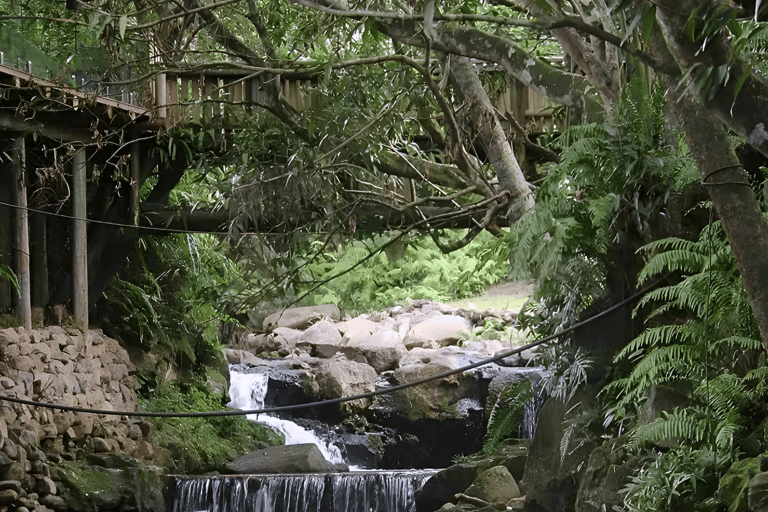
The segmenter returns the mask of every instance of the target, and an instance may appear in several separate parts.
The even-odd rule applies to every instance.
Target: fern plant
[[[725,234],[719,222],[704,228],[696,242],[669,237],[646,245],[643,252],[652,255],[638,277],[642,284],[658,274],[668,274],[678,281],[650,292],[640,301],[636,311],[644,309],[649,327],[617,355],[616,363],[628,367],[626,374],[602,389],[602,398],[613,402],[607,409],[605,424],[637,425],[629,432],[633,443],[640,450],[662,443],[670,448],[659,453],[634,476],[626,489],[626,510],[673,510],[687,507],[696,510],[716,509],[719,505],[715,494],[718,473],[727,468],[738,456],[735,445],[764,414],[763,407],[768,389],[764,379],[768,374],[758,332]],[[663,413],[649,424],[643,417],[644,404],[652,389],[658,386],[669,387],[688,396],[688,405]],[[743,361],[750,361],[752,366],[744,367]]]
[[[759,335],[750,311],[748,301],[723,230],[719,223],[715,223],[703,230],[697,242],[668,238],[648,244],[643,250],[655,254],[641,272],[639,278],[641,283],[658,274],[673,272],[683,276],[679,283],[659,288],[645,295],[635,310],[650,307],[647,318],[651,325],[617,355],[617,360],[631,363],[633,368],[627,376],[612,383],[605,392],[620,397],[616,408],[625,410],[645,398],[652,386],[671,385],[681,389],[692,389],[694,398],[708,404],[718,390],[726,391],[728,387],[718,387],[712,381],[722,377],[724,371],[732,372],[738,358],[747,351],[761,349]]]
[[[15,274],[10,267],[4,264],[0,264],[0,280],[6,280],[10,282],[14,289],[18,291],[19,287],[17,279]]]
[[[534,399],[534,391],[531,382],[527,380],[521,380],[502,389],[496,398],[489,414],[488,425],[483,442],[483,453],[488,454],[496,452],[506,438],[516,435],[518,427],[522,421],[526,405]]]
[[[561,163],[551,167],[537,192],[536,210],[513,229],[510,242],[512,268],[525,270],[538,279],[536,301],[529,306],[530,324],[541,335],[550,334],[561,325],[574,322],[579,313],[599,298],[603,298],[612,281],[623,279],[628,272],[633,280],[640,262],[622,262],[621,253],[633,254],[638,247],[657,238],[668,228],[659,212],[664,210],[670,190],[678,190],[698,181],[695,167],[685,154],[684,147],[670,144],[664,118],[664,90],[659,86],[648,92],[646,82],[632,79],[615,107],[614,119],[620,120],[613,128],[600,123],[570,127],[554,143],[561,152]]]

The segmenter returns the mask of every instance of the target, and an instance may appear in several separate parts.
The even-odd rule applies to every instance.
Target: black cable
[[[496,355],[456,369],[443,372],[410,382],[366,393],[308,403],[243,411],[239,410],[177,413],[161,412],[119,411],[92,409],[45,403],[1,395],[0,400],[20,404],[64,411],[119,416],[148,417],[206,417],[239,416],[254,414],[273,413],[284,411],[311,408],[332,405],[354,400],[370,398],[377,396],[391,393],[450,376],[492,363],[540,345],[569,333],[608,314],[640,297],[656,285],[661,279],[651,285],[601,312],[556,333],[518,348],[505,350]]]

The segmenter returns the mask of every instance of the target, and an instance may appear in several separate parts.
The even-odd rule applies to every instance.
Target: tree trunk
[[[460,91],[467,103],[465,117],[471,124],[470,136],[476,133],[495,171],[501,189],[510,192],[511,200],[508,217],[511,222],[518,220],[523,214],[534,208],[534,197],[510,145],[502,126],[473,66],[467,57],[451,56],[451,74]]]
[[[746,176],[742,170],[721,126],[705,109],[687,97],[676,101],[671,101],[673,112],[679,125],[686,135],[686,141],[701,171],[702,180],[707,188],[714,207],[727,235],[763,341],[763,346],[768,354],[768,226]]]
[[[702,180],[708,191],[714,207],[727,235],[762,338],[764,349],[768,354],[768,226],[746,176],[725,135],[721,122],[738,132],[768,156],[768,136],[760,119],[768,117],[766,108],[762,108],[768,96],[768,86],[751,74],[738,96],[734,96],[735,84],[742,74],[733,72],[732,79],[725,83],[713,98],[692,98],[681,95],[675,83],[671,84],[668,95],[671,113],[685,134],[687,143],[700,169]],[[666,47],[659,44],[660,35],[656,33],[652,46],[657,53],[664,54],[669,50],[672,54],[660,55],[666,59],[674,59],[685,69],[695,65],[715,66],[727,61],[729,52],[728,43],[724,38],[710,37],[705,47],[688,39],[682,29],[689,17],[684,14],[701,7],[699,0],[678,2],[663,0],[657,3],[657,18]],[[690,80],[700,80],[696,73],[690,73]]]

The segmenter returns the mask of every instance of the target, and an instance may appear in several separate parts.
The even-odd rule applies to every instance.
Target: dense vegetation
[[[142,223],[160,220],[195,231],[195,218],[224,219],[211,233],[185,233],[161,236],[114,234],[127,249],[119,269],[96,268],[108,278],[94,312],[105,328],[123,340],[175,365],[182,384],[167,383],[149,367],[141,374],[145,408],[201,409],[222,407],[225,400],[209,383],[222,382],[220,345],[231,328],[260,328],[258,315],[267,307],[333,302],[352,314],[407,300],[464,298],[505,277],[537,279],[536,293],[520,319],[533,335],[551,334],[645,286],[653,288],[633,309],[639,335],[617,341],[623,347],[605,369],[577,347],[550,346],[539,354],[553,369],[546,386],[550,398],[570,402],[586,385],[598,389],[594,407],[571,421],[562,445],[621,440],[624,457],[642,460],[623,490],[623,510],[724,510],[741,491],[747,462],[766,450],[766,348],[768,344],[768,236],[762,154],[768,153],[763,121],[767,85],[761,76],[768,33],[762,14],[723,2],[559,1],[368,2],[365,10],[346,2],[265,0],[208,5],[204,2],[93,1],[75,11],[50,1],[0,2],[1,36],[13,41],[5,61],[25,60],[80,81],[127,83],[142,93],[154,76],[211,69],[261,81],[260,95],[239,112],[225,98],[214,101],[218,114],[147,135],[157,166],[141,177]],[[227,422],[160,423],[156,441],[192,454],[179,471],[215,469],[239,443],[272,442],[243,423]],[[127,215],[120,189],[132,186],[125,173],[123,133],[103,141],[110,155],[90,189],[109,190],[103,213]],[[547,99],[548,113],[535,118],[500,104],[516,80]],[[485,450],[497,447],[517,411],[515,399],[502,393],[495,410]],[[676,408],[647,414],[658,392],[676,396]],[[45,144],[40,153],[53,153],[50,171],[64,173],[65,158]],[[300,82],[302,106],[289,104],[287,82]],[[1,255],[0,280],[17,284],[8,259]],[[743,161],[749,181],[735,158],[736,151],[757,154],[756,163]],[[33,96],[22,110],[43,111],[42,98]],[[209,443],[226,431],[232,446]],[[224,121],[238,115],[238,129],[230,132]],[[172,439],[190,439],[190,445],[174,445]]]

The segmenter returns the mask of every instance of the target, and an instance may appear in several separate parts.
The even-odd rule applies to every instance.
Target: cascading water
[[[413,512],[415,508],[414,495],[437,470],[410,470],[406,471],[356,471],[345,473],[274,475],[252,475],[209,477],[177,477],[169,481],[167,509],[171,512]],[[230,406],[243,410],[262,409],[267,391],[268,373],[242,373],[231,367],[230,378]],[[247,416],[252,420],[268,425],[285,434],[286,444],[315,443],[329,461],[336,463],[345,463],[339,448],[323,441],[313,433],[290,421],[263,414]]]
[[[234,368],[230,368],[230,388],[229,392],[231,401],[228,406],[242,410],[253,410],[263,408],[269,378],[268,373],[238,373]],[[276,417],[269,414],[249,415],[246,417],[253,421],[268,425],[285,435],[285,445],[312,443],[316,444],[326,459],[330,462],[339,464],[344,462],[340,449],[331,443],[323,441],[312,432],[305,429],[293,422]]]
[[[172,480],[169,491],[172,500],[168,512],[386,512],[412,512],[414,508],[414,494],[435,471],[422,471],[379,471],[375,472],[296,475],[262,475],[211,477],[184,477]]]

